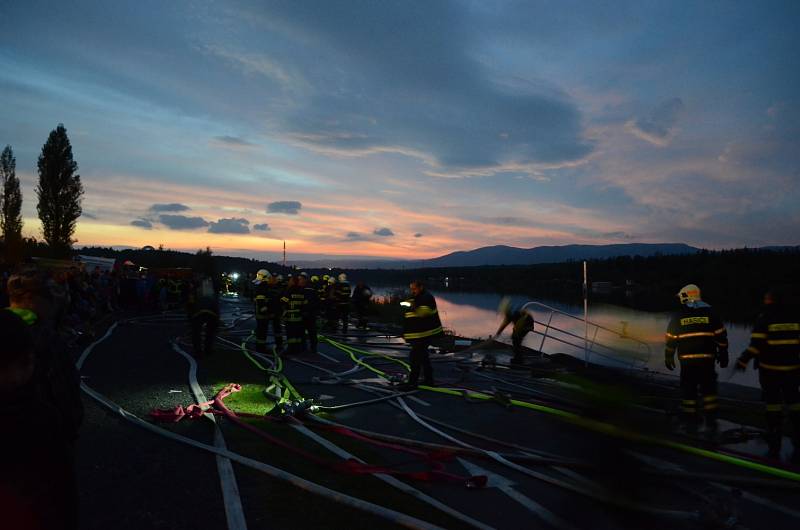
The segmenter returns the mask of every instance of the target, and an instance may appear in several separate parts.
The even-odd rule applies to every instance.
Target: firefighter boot
[[[782,440],[782,428],[783,418],[781,412],[767,412],[767,426],[766,439],[768,446],[768,457],[776,459],[780,459]]]

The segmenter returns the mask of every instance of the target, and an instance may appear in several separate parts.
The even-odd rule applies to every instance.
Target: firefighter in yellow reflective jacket
[[[779,458],[782,439],[783,409],[784,402],[788,408],[793,427],[794,461],[800,463],[800,314],[784,302],[785,294],[777,290],[772,290],[764,296],[764,311],[757,319],[751,334],[750,346],[739,356],[735,369],[744,371],[750,359],[754,359],[754,366],[760,371],[759,378],[762,389],[762,397],[766,406],[767,428],[767,439],[770,457]]]
[[[670,370],[675,369],[675,357],[676,351],[681,364],[680,381],[682,396],[681,410],[686,427],[691,433],[696,430],[700,411],[705,415],[709,435],[713,435],[716,430],[717,398],[717,375],[715,369],[715,361],[724,369],[728,364],[728,349],[727,334],[724,326],[708,304],[702,301],[699,287],[690,283],[677,293],[683,308],[670,321],[666,335],[665,356],[665,365]]]
[[[435,299],[425,288],[421,281],[415,280],[409,285],[413,298],[401,303],[405,308],[403,337],[411,345],[410,360],[410,371],[408,381],[398,388],[403,391],[412,390],[417,388],[420,372],[423,372],[423,385],[434,386],[433,372],[428,350],[434,339],[440,337],[443,333],[441,322],[439,317]]]
[[[283,347],[282,327],[280,319],[281,314],[280,307],[280,298],[281,294],[277,282],[277,278],[269,273],[266,269],[262,269],[257,272],[254,282],[255,306],[255,317],[256,323],[255,336],[256,350],[263,353],[267,352],[267,340],[270,324],[272,325],[276,348],[280,352]]]
[[[303,339],[305,331],[303,321],[303,313],[307,302],[304,287],[300,287],[298,283],[297,277],[291,277],[288,282],[288,286],[281,300],[282,301],[284,310],[283,315],[286,328],[287,344],[287,348],[286,353],[295,355],[301,353],[302,349]]]

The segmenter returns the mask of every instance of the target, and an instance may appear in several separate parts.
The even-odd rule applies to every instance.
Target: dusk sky
[[[577,243],[680,242],[710,249],[800,243],[800,1],[647,2],[489,1],[209,1],[51,2],[0,0],[0,146],[12,145],[23,187],[25,234],[40,236],[35,194],[37,156],[50,131],[62,122],[67,129],[86,192],[76,235],[79,245],[157,246],[194,251],[209,244],[219,254],[276,258],[285,239],[291,257],[358,255],[416,259],[499,243],[523,247]]]

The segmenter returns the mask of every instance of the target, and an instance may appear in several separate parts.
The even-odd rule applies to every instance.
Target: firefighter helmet
[[[682,304],[685,304],[689,302],[701,301],[701,293],[700,289],[697,285],[693,284],[689,284],[680,289],[680,290],[677,294]]]
[[[257,271],[256,276],[256,280],[259,281],[268,280],[271,276],[271,274],[265,269],[261,269]]]
[[[341,273],[340,275],[339,273],[338,280],[339,282],[343,282],[347,281],[347,277],[345,273]]]

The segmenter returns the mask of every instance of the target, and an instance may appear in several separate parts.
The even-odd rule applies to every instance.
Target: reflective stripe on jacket
[[[439,317],[435,299],[428,291],[424,290],[419,294],[408,301],[411,305],[410,309],[404,314],[404,327],[403,336],[405,340],[410,341],[418,340],[439,335],[443,333],[441,322]]]

